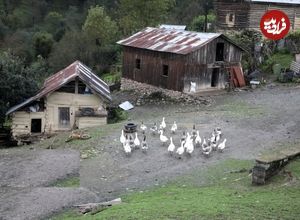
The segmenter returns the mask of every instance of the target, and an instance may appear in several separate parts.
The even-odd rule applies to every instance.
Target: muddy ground
[[[173,137],[175,145],[179,147],[179,139],[184,130],[191,131],[193,124],[199,129],[201,137],[208,137],[216,126],[222,127],[228,146],[224,153],[214,152],[210,158],[206,158],[200,153],[200,149],[196,149],[192,157],[185,157],[180,160],[170,157],[167,153],[167,146],[162,146],[158,136],[153,136],[147,131],[147,141],[150,148],[146,155],[139,150],[134,151],[130,157],[126,157],[119,142],[120,131],[126,122],[121,123],[110,128],[103,137],[100,133],[81,146],[91,145],[96,153],[93,157],[84,160],[79,158],[80,147],[75,150],[69,145],[61,146],[57,149],[47,150],[37,145],[32,149],[28,147],[5,149],[0,150],[0,219],[43,219],[48,217],[52,214],[72,205],[88,201],[91,202],[109,200],[129,191],[142,190],[149,187],[163,184],[181,175],[186,174],[196,169],[202,169],[218,162],[229,158],[244,159],[253,159],[267,149],[284,147],[300,141],[300,113],[299,109],[300,97],[300,87],[271,86],[253,91],[243,91],[213,96],[214,103],[210,106],[191,106],[183,103],[158,105],[149,105],[137,107],[129,113],[130,121],[137,123],[143,121],[149,127],[155,122],[159,123],[164,115],[169,128],[175,119],[179,127],[178,131]],[[68,188],[48,187],[56,180],[80,174],[80,188]],[[170,131],[165,134],[170,137]]]

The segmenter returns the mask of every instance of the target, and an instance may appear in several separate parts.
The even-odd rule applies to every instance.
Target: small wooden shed
[[[77,128],[83,128],[97,126],[106,124],[107,115],[106,106],[111,100],[110,91],[108,85],[93,73],[89,68],[79,61],[76,61],[64,69],[46,79],[42,88],[36,95],[15,106],[8,110],[6,114],[11,116],[12,120],[12,135],[17,141],[19,137],[29,136],[35,134],[49,134],[60,131],[65,131]]]
[[[219,33],[202,33],[180,30],[165,28],[158,28],[148,27],[143,30],[125,39],[116,42],[123,46],[123,62],[122,71],[123,77],[131,79],[139,82],[151,84],[160,87],[178,91],[189,92],[191,88],[191,82],[196,83],[196,92],[213,89],[222,89],[228,81],[228,70],[232,67],[236,67],[237,75],[242,75],[241,65],[241,61],[243,49],[238,45],[224,35]]]
[[[240,31],[246,29],[251,29],[255,30],[260,31],[260,21],[265,12],[269,10],[280,10],[286,13],[291,21],[291,30],[300,30],[300,0],[215,0],[216,21],[217,31],[225,32],[232,31]]]

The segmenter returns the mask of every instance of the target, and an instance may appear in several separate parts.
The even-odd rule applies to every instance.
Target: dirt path
[[[193,123],[200,132],[201,137],[209,137],[213,128],[217,126],[221,127],[227,140],[228,149],[223,153],[216,152],[209,158],[204,158],[197,148],[191,158],[185,157],[180,160],[170,157],[167,153],[166,147],[161,146],[158,136],[153,136],[147,132],[147,141],[150,147],[148,154],[143,154],[140,150],[134,151],[130,157],[126,157],[119,142],[119,137],[122,126],[125,122],[115,129],[111,130],[105,137],[94,138],[90,141],[99,154],[95,157],[81,161],[79,166],[78,152],[70,150],[36,151],[25,150],[21,148],[8,150],[0,150],[0,183],[1,187],[0,202],[0,212],[3,219],[27,219],[42,218],[65,207],[70,206],[81,199],[85,201],[108,200],[128,191],[145,189],[145,188],[163,184],[183,174],[187,174],[195,169],[201,169],[229,158],[246,159],[253,159],[261,152],[267,149],[291,144],[300,140],[300,113],[299,109],[300,97],[300,88],[276,87],[272,89],[262,89],[251,92],[241,92],[216,96],[214,105],[207,107],[194,107],[181,104],[172,104],[160,106],[155,105],[138,107],[131,111],[129,116],[133,122],[139,123],[143,121],[148,127],[155,122],[160,123],[162,117],[165,116],[169,127],[175,119],[179,126],[179,130],[173,138],[175,145],[179,147],[179,139],[184,130],[191,131]],[[63,189],[44,187],[55,180],[76,172],[80,173],[80,188],[72,189]],[[169,130],[165,135],[170,136]],[[11,207],[17,207],[16,211]]]

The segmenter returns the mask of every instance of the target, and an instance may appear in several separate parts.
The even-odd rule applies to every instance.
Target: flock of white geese
[[[208,157],[212,154],[212,151],[216,151],[223,152],[226,146],[226,138],[222,139],[223,134],[222,133],[221,128],[218,127],[213,130],[210,137],[206,139],[205,137],[201,138],[199,134],[199,130],[196,129],[194,124],[191,132],[184,131],[180,139],[180,146],[176,147],[173,141],[173,137],[168,137],[163,134],[167,130],[167,125],[164,116],[161,123],[158,127],[156,123],[151,127],[150,126],[150,131],[153,136],[158,135],[161,143],[164,147],[169,143],[167,150],[170,155],[181,159],[184,154],[191,156],[195,150],[195,148],[201,148],[203,154]],[[148,129],[146,125],[142,122],[140,126],[140,129],[143,135],[142,141],[139,140],[137,131],[135,135],[131,134],[124,134],[123,129],[121,132],[120,141],[123,146],[124,152],[128,156],[136,149],[141,149],[145,153],[148,151],[149,147],[146,141],[146,136],[145,134]],[[170,129],[172,136],[176,135],[178,128],[175,120]]]

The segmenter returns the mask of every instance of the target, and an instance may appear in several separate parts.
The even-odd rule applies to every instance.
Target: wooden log
[[[80,213],[84,214],[87,213],[91,212],[91,214],[95,214],[104,210],[105,209],[115,205],[118,205],[122,203],[121,198],[118,198],[107,202],[97,203],[90,203],[78,205],[73,206],[77,208],[78,208]]]

